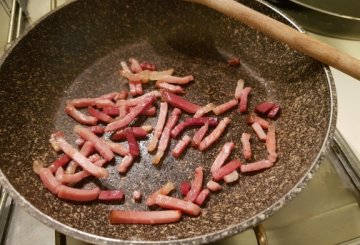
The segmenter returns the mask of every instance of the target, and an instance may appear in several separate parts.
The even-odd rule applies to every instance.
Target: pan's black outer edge
[[[137,241],[121,240],[98,236],[81,231],[65,225],[50,217],[42,213],[16,191],[4,174],[0,168],[0,181],[1,185],[8,190],[10,195],[20,207],[25,209],[29,214],[46,225],[58,231],[67,235],[87,242],[99,244],[186,244],[200,244],[207,243],[222,239],[239,233],[250,227],[252,227],[269,217],[275,213],[302,190],[313,176],[322,161],[325,157],[325,155],[328,150],[336,128],[337,106],[336,92],[333,77],[328,66],[324,65],[324,71],[328,79],[329,90],[332,96],[330,97],[331,105],[330,121],[327,131],[326,137],[318,154],[308,171],[291,190],[287,193],[274,204],[257,215],[239,224],[231,226],[213,233],[209,233],[204,235],[185,239],[166,241]],[[14,47],[28,32],[44,19],[77,0],[72,0],[55,10],[49,13],[40,19],[27,29],[11,46],[0,59],[0,66],[3,64],[6,58],[11,52]],[[268,7],[289,21],[294,28],[301,32],[305,32],[297,23],[273,6],[265,1],[257,0],[260,3]]]

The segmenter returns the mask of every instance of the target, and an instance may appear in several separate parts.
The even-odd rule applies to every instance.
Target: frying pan
[[[45,17],[28,30],[8,51],[0,61],[0,115],[1,135],[0,139],[1,183],[20,206],[37,219],[60,232],[89,242],[106,244],[131,243],[141,244],[168,243],[177,244],[210,242],[238,233],[257,224],[274,213],[301,191],[317,169],[334,131],[336,115],[336,102],[334,84],[328,67],[238,22],[200,5],[176,0],[142,0],[130,1],[95,0],[91,1],[73,1]],[[257,103],[268,100],[281,104],[283,108],[282,115],[276,122],[279,160],[273,168],[253,175],[242,175],[236,184],[224,186],[221,192],[213,194],[203,209],[202,215],[196,218],[184,216],[179,223],[153,226],[145,225],[110,225],[108,221],[109,209],[136,210],[147,209],[144,203],[135,204],[129,198],[122,204],[108,204],[100,202],[80,203],[60,200],[44,189],[38,176],[33,172],[32,164],[37,158],[50,163],[56,157],[48,143],[49,135],[56,130],[64,130],[68,141],[74,142],[75,136],[72,130],[75,122],[63,114],[65,101],[72,98],[93,97],[126,87],[126,82],[118,76],[119,62],[134,57],[156,63],[159,70],[174,67],[177,75],[193,74],[196,81],[186,88],[186,98],[199,104],[215,103],[220,104],[232,98],[236,82],[241,77],[253,88],[249,106],[251,111]],[[168,154],[159,168],[151,165],[151,157],[145,149],[147,141],[141,142],[142,156],[125,176],[120,176],[115,169],[119,158],[107,165],[111,177],[94,182],[86,181],[79,184],[78,188],[88,188],[95,184],[103,188],[121,188],[128,194],[135,190],[141,190],[145,197],[168,181],[172,181],[178,185],[182,180],[191,180],[195,167],[202,165],[205,169],[205,181],[209,181],[209,168],[221,146],[232,139],[237,145],[231,157],[241,158],[240,135],[251,130],[244,122],[246,116],[235,112],[224,114],[232,119],[231,125],[217,143],[203,154],[190,148],[182,158],[175,160]],[[244,0],[246,5],[301,30],[298,26],[265,2]],[[266,158],[263,144],[253,137],[253,160]],[[239,56],[243,65],[237,68],[227,66],[226,56]],[[148,118],[140,123],[155,125],[157,118]],[[172,140],[170,149],[177,143]]]

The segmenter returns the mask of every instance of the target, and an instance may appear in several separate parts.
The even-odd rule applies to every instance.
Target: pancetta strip
[[[239,178],[239,172],[238,174],[237,170],[235,170],[229,174],[225,175],[223,178],[224,182],[228,183],[232,183],[238,180]]]
[[[132,155],[129,154],[127,155],[123,158],[121,162],[118,166],[117,169],[119,173],[126,173],[129,169],[132,166],[133,162],[134,159]]]
[[[98,119],[92,116],[90,116],[86,115],[78,110],[71,104],[67,104],[65,108],[65,112],[71,117],[77,121],[82,124],[89,125],[96,125],[98,121]]]
[[[158,224],[165,224],[174,223],[179,221],[181,217],[181,212],[177,210],[173,210],[151,211],[129,211],[115,210],[111,210],[109,218],[111,224],[153,224],[151,225]]]
[[[80,153],[84,155],[86,157],[90,155],[93,152],[94,148],[94,143],[89,141],[86,141],[83,145],[81,149],[80,148]],[[78,163],[75,161],[71,161],[67,167],[65,173],[67,174],[71,174],[75,173],[77,166],[78,168]]]
[[[266,134],[263,129],[260,125],[260,124],[256,122],[251,125],[251,126],[261,141],[266,141],[267,136],[266,135]]]
[[[148,133],[143,127],[131,127],[133,133],[136,139],[137,138],[146,138]],[[111,140],[116,141],[124,140],[126,139],[126,135],[125,130],[128,128],[126,128],[122,130],[119,130],[113,133],[110,138]]]
[[[124,200],[124,196],[125,196],[124,192],[120,190],[101,190],[99,194],[98,199],[104,201],[120,201]]]
[[[206,186],[209,190],[214,192],[218,191],[222,189],[222,186],[218,183],[212,180],[210,180],[206,185]]]
[[[128,142],[129,148],[129,153],[134,157],[136,157],[140,155],[139,143],[138,145],[138,143],[131,127],[125,129],[126,138]]]
[[[185,92],[185,91],[181,86],[175,85],[165,82],[161,81],[157,81],[155,84],[155,87],[167,91],[177,94],[184,94]]]
[[[269,126],[269,122],[253,113],[249,113],[251,114],[247,117],[246,122],[249,125],[253,124],[255,122],[259,123],[260,125],[263,129],[267,129]]]
[[[100,190],[97,186],[96,188],[87,190],[88,189],[79,189],[70,187],[63,185],[62,185],[58,187],[58,194],[57,192],[58,197],[64,199],[74,201],[78,201],[82,202],[87,201],[92,201],[97,199],[100,193]]]
[[[177,84],[181,85],[188,84],[189,82],[194,80],[194,77],[191,75],[186,76],[182,77],[178,77],[170,75],[164,75],[161,80],[161,81],[166,82],[172,84]]]
[[[198,216],[201,212],[201,208],[197,205],[191,202],[172,197],[163,195],[162,194],[158,194],[155,200],[155,204],[165,209],[173,209],[178,210],[184,213],[188,214],[192,216]]]
[[[196,118],[202,117],[204,115],[208,113],[214,109],[215,107],[216,106],[212,103],[210,103],[202,107],[197,110],[193,117]]]
[[[172,191],[175,189],[175,185],[171,182],[168,182],[158,190],[151,194],[148,198],[146,202],[147,207],[148,206],[152,206],[155,205],[155,200],[157,195],[161,194],[163,195],[167,195]]]
[[[177,125],[172,129],[171,134],[172,137],[175,138],[187,127],[198,126],[202,126],[206,124],[206,123],[210,126],[216,126],[218,123],[218,119],[215,117],[202,117],[198,118],[187,118],[182,122]]]
[[[153,97],[160,98],[161,96],[161,92],[157,90],[153,90],[153,91],[146,93],[138,97],[129,99],[127,100],[120,100],[117,102],[117,106],[120,106],[120,104],[125,104],[127,108],[128,107],[131,107],[136,106],[142,103],[143,103],[144,99],[149,97]]]
[[[89,106],[88,109],[88,113],[92,116],[103,122],[109,123],[113,121],[113,118],[106,114],[98,110],[93,107]]]
[[[234,100],[231,100],[223,104],[219,105],[213,109],[214,114],[219,115],[223,114],[224,113],[234,107],[238,104],[238,100],[236,99],[232,99]]]
[[[184,135],[183,137],[176,145],[173,149],[172,152],[172,156],[176,158],[178,158],[185,150],[190,143],[191,141],[191,137],[187,136],[189,135]]]
[[[104,108],[105,107],[112,106],[116,106],[116,105],[112,100],[103,98],[104,99],[97,99],[95,102],[95,106],[100,109]],[[93,106],[88,106],[91,107]]]
[[[232,142],[228,142],[224,144],[221,150],[218,154],[213,163],[210,170],[212,172],[210,173],[215,173],[216,171],[220,169],[230,155],[235,146],[236,145]]]
[[[202,167],[198,167],[195,169],[195,173],[194,178],[191,184],[191,188],[188,194],[185,196],[184,200],[187,201],[194,202],[200,192],[202,188],[204,176],[203,175],[203,169]]]
[[[241,94],[243,90],[244,86],[244,81],[243,79],[239,79],[237,82],[237,87],[236,85],[235,93],[234,97],[237,99],[240,99],[241,98]]]
[[[200,142],[199,147],[200,151],[203,151],[210,147],[221,135],[229,124],[230,124],[231,120],[227,117],[224,118],[224,119],[220,121],[216,128],[204,139]]]
[[[122,144],[109,141],[104,141],[110,148],[112,152],[113,152],[122,156],[124,156],[128,154],[129,152],[129,150],[124,146]]]
[[[71,159],[68,155],[64,154],[62,155],[61,155],[48,167],[49,169],[52,173],[55,173],[58,168],[61,167],[65,166],[65,165],[71,161]]]
[[[138,60],[134,58],[129,58],[130,66],[130,70],[134,73],[138,73],[142,71],[142,69]]]
[[[214,180],[216,181],[220,181],[225,176],[231,173],[242,166],[240,161],[235,159],[224,165],[219,169],[213,173],[212,174]]]
[[[206,188],[202,190],[201,191],[194,202],[196,202],[194,203],[200,206],[205,202],[210,193],[209,189],[206,189]]]
[[[194,114],[197,110],[201,108],[200,106],[189,101],[173,93],[166,91],[162,91],[162,96],[163,100],[167,102],[173,106],[182,110],[188,113]]]
[[[247,133],[243,133],[241,137],[241,141],[243,150],[243,155],[246,160],[250,160],[252,157],[251,147],[250,142],[251,135]]]
[[[45,188],[49,190],[52,193],[56,195],[58,193],[58,189],[61,184],[54,176],[50,169],[46,168],[40,168],[38,172],[41,180]]]
[[[192,146],[194,147],[198,147],[198,146],[203,139],[207,132],[209,127],[209,124],[207,123],[201,127],[194,135],[192,141]]]
[[[65,184],[75,184],[79,182],[85,178],[92,175],[88,172],[83,170],[72,174],[64,174],[61,179],[61,182]],[[93,163],[94,166],[101,167],[106,163],[106,160],[102,159],[100,159]]]
[[[155,127],[154,134],[150,142],[147,147],[147,150],[150,152],[154,151],[156,149],[158,141],[161,135],[163,128],[165,124],[168,109],[168,105],[166,102],[162,102],[160,105],[160,109],[157,123]]]
[[[246,113],[248,109],[248,97],[251,90],[251,87],[245,87],[242,91],[239,105],[239,109],[240,113]]]
[[[266,146],[268,154],[268,160],[269,160],[274,163],[277,161],[276,143],[275,128],[275,124],[274,126],[273,124],[269,126],[266,139]]]
[[[241,169],[240,167],[242,173],[257,171],[269,168],[273,166],[275,164],[272,161],[268,160],[262,160],[255,162],[241,165]]]

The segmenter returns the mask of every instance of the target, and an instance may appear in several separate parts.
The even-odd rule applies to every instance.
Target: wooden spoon
[[[201,4],[213,9],[226,15],[234,18],[253,28],[270,36],[311,57],[337,69],[359,80],[360,80],[360,60],[357,59],[334,48],[288,26],[278,21],[245,6],[233,0],[188,0],[188,1]]]

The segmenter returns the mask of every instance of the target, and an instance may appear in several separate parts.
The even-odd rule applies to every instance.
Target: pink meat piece
[[[178,158],[185,150],[190,143],[191,142],[191,138],[187,135],[184,135],[183,137],[177,144],[173,149],[172,152],[172,156],[176,158]]]
[[[154,158],[153,157],[153,162],[154,164],[158,164],[163,156],[168,146],[170,139],[170,133],[176,124],[181,114],[181,110],[177,108],[175,108],[172,112],[172,113],[166,124],[161,136],[159,143],[158,150]]]
[[[191,185],[188,181],[184,181],[182,182],[181,183],[179,187],[180,191],[180,193],[184,196],[186,196],[190,190],[191,189]]]
[[[199,105],[192,103],[189,101],[173,93],[166,91],[162,91],[162,96],[163,100],[175,107],[180,109],[188,113],[194,114],[197,110],[201,108]]]
[[[71,161],[71,159],[68,155],[64,154],[62,155],[61,155],[48,167],[51,172],[54,173],[55,173],[58,168],[61,167],[65,166],[65,165]]]
[[[152,206],[155,205],[155,202],[157,195],[161,194],[163,195],[167,195],[172,191],[175,189],[175,185],[171,182],[167,182],[166,184],[156,191],[149,196],[146,202],[147,207],[148,206]]]
[[[109,123],[113,121],[113,118],[106,114],[90,106],[89,108],[88,106],[88,113],[92,116],[103,122]]]
[[[232,99],[234,100],[231,100],[214,108],[213,111],[215,115],[220,115],[224,113],[234,107],[238,104],[238,100],[236,99]]]
[[[61,167],[60,167],[56,170],[55,175],[55,177],[58,182],[62,183],[62,179],[64,175],[64,171],[65,172],[63,168]]]
[[[259,123],[260,125],[263,129],[267,129],[269,126],[269,122],[264,119],[260,117],[256,116],[257,115],[253,113],[249,113],[251,114],[247,117],[246,122],[249,125],[253,124],[255,122]]]
[[[122,173],[126,173],[132,165],[133,163],[133,155],[132,157],[129,153],[129,155],[127,155],[123,158],[121,162],[118,166],[117,168],[118,172],[124,174]]]
[[[77,172],[73,174],[64,174],[62,178],[62,183],[71,184],[75,184],[79,182],[85,178],[92,175],[88,172],[83,170],[78,172]],[[93,163],[94,166],[101,167],[106,163],[106,160],[102,159],[99,160]]]
[[[222,186],[218,183],[212,180],[210,180],[206,185],[206,186],[209,190],[214,192],[218,191],[222,189]]]
[[[231,173],[242,166],[240,161],[236,159],[235,159],[224,165],[219,169],[213,173],[212,174],[214,180],[216,181],[220,181],[225,176]]]
[[[85,140],[83,138],[79,137],[75,140],[75,144],[79,147],[81,147],[85,142]]]
[[[195,174],[194,179],[191,184],[191,188],[189,192],[185,197],[184,200],[187,201],[194,202],[200,192],[202,188],[204,176],[203,175],[203,168],[201,167],[197,167],[195,170]]]
[[[76,108],[84,108],[86,107],[95,105],[96,99],[97,98],[80,98],[78,99],[74,99],[67,102],[67,104],[70,104]]]
[[[112,152],[113,152],[122,156],[124,156],[128,154],[129,154],[129,150],[124,146],[121,144],[109,141],[104,141],[110,148]]]
[[[196,204],[200,206],[205,202],[210,193],[209,189],[206,189],[206,188],[202,190],[197,197],[195,201],[195,205]]]
[[[53,135],[50,135],[49,143],[50,143],[54,151],[59,152],[61,151],[60,147],[58,146],[55,139]]]
[[[197,205],[191,202],[172,197],[166,196],[161,194],[157,194],[155,201],[155,204],[165,209],[173,209],[178,210],[184,213],[188,214],[192,216],[198,216],[201,212],[201,208]]]
[[[133,133],[136,139],[137,138],[146,138],[148,133],[146,130],[141,127],[131,127]],[[124,140],[126,139],[126,135],[125,130],[128,128],[126,128],[122,130],[119,130],[113,133],[110,138],[111,140],[116,141]]]
[[[252,156],[250,141],[251,135],[247,133],[243,133],[241,137],[241,141],[243,149],[243,155],[246,160],[250,160]]]
[[[86,115],[78,110],[71,104],[67,104],[67,105],[65,108],[65,112],[71,117],[77,121],[82,124],[89,125],[96,125],[98,121],[98,119],[92,116],[90,116]]]
[[[110,116],[118,116],[120,112],[119,113],[119,108],[115,106],[107,106],[102,108],[103,112],[104,113]]]
[[[203,151],[210,147],[219,137],[220,139],[221,134],[225,131],[226,127],[230,124],[231,120],[227,117],[224,118],[224,119],[220,121],[216,128],[204,139],[200,142],[199,147],[200,151]]]
[[[269,160],[274,163],[277,161],[276,143],[275,128],[275,124],[274,126],[273,124],[269,126],[266,139],[266,146],[268,154],[268,160]]]
[[[163,128],[165,124],[168,109],[168,105],[166,102],[162,102],[160,105],[160,110],[157,123],[155,127],[154,134],[150,142],[147,147],[147,150],[150,152],[154,151],[156,149],[158,141],[161,135]]]
[[[212,174],[213,173],[214,173],[220,169],[230,155],[235,146],[236,145],[232,142],[228,142],[224,144],[221,150],[218,154],[213,163],[210,170]]]
[[[223,179],[225,182],[226,183],[232,183],[238,180],[239,178],[239,172],[238,174],[237,170],[235,170],[229,174],[224,176]]]
[[[242,92],[244,87],[244,81],[243,79],[239,79],[237,82],[237,86],[236,86],[234,98],[235,97],[236,99],[240,99],[241,97]]]
[[[153,97],[160,98],[161,96],[161,92],[156,90],[153,90],[153,91],[146,93],[138,97],[129,99],[127,100],[121,100],[117,102],[117,106],[119,106],[121,104],[125,104],[127,108],[128,107],[131,107],[136,106],[142,103],[143,103],[144,99],[149,97]]]
[[[251,125],[251,126],[261,141],[266,141],[266,134],[263,129],[260,125],[259,123],[255,122]]]
[[[126,100],[128,96],[128,91],[126,90],[121,90],[121,91],[117,93],[117,94],[114,98],[115,101],[122,100]]]
[[[155,71],[156,69],[156,68],[155,64],[150,63],[146,62],[141,62],[143,63],[140,63],[141,68],[143,69],[141,70]]]
[[[88,201],[92,201],[97,199],[100,193],[100,190],[97,186],[96,188],[87,190],[88,189],[79,189],[70,187],[63,185],[62,185],[58,188],[58,192],[57,194],[59,198],[68,200],[84,202]]]
[[[131,110],[126,116],[115,121],[109,124],[105,127],[105,132],[113,131],[114,130],[121,129],[127,126],[142,112],[148,108],[154,103],[156,99],[154,96],[149,96],[151,97],[145,97],[142,102]]]
[[[262,160],[251,163],[245,164],[246,165],[241,165],[241,172],[243,173],[257,171],[269,168],[273,166],[275,164],[272,161],[268,160]]]
[[[178,77],[170,75],[166,75],[162,77],[161,81],[166,82],[172,84],[178,84],[182,85],[190,83],[189,82],[194,80],[194,77],[191,75],[186,76],[182,77]]]
[[[134,58],[129,58],[130,66],[130,70],[134,73],[138,73],[142,71],[142,69],[138,60]]]
[[[108,176],[108,172],[104,168],[98,167],[93,164],[84,156],[77,150],[73,147],[65,140],[64,135],[62,132],[57,132],[55,135],[55,140],[56,138],[57,142],[64,153],[66,154],[74,160],[85,170],[95,176],[99,178],[102,177],[106,177]]]
[[[248,110],[248,97],[251,90],[251,87],[245,87],[242,91],[239,105],[239,109],[240,113],[246,113]]]
[[[231,57],[227,59],[227,62],[229,66],[231,66],[236,67],[241,65],[240,59],[237,57]]]
[[[198,146],[203,139],[207,132],[209,127],[209,124],[207,123],[201,127],[194,135],[192,141],[192,146],[194,147],[198,147]]]
[[[46,168],[41,168],[39,171],[39,175],[42,182],[45,188],[49,190],[52,193],[56,195],[61,184],[54,176],[50,169]]]
[[[116,106],[116,105],[113,101],[109,99],[104,98],[102,99],[97,99],[95,102],[95,106],[98,108],[102,108],[112,106]],[[93,106],[88,106],[91,107]]]
[[[142,83],[140,82],[136,83],[135,82],[135,87],[137,95],[143,95],[143,90]]]
[[[271,109],[267,114],[267,117],[274,120],[277,119],[281,112],[281,108],[280,105],[276,104],[274,104],[274,105]]]
[[[137,95],[136,82],[130,81],[129,80],[129,84],[128,82],[129,86],[130,93],[132,96],[136,96]]]
[[[120,190],[101,190],[99,194],[98,199],[104,201],[120,201],[124,200],[124,196],[125,196],[124,192]]]
[[[119,115],[117,119],[122,118],[123,118],[128,114],[127,109],[127,107],[125,101],[120,100],[120,101],[117,102],[117,103],[119,110]]]
[[[202,126],[206,124],[207,122],[209,125],[210,126],[216,126],[218,123],[218,119],[215,117],[202,117],[198,118],[187,118],[182,122],[172,129],[171,134],[172,137],[175,138],[187,127],[198,126]]]
[[[102,135],[104,132],[104,127],[97,125],[95,126],[91,126],[90,125],[89,130],[95,134],[100,135]]]
[[[261,115],[267,115],[268,112],[274,107],[274,103],[268,102],[266,101],[256,105],[255,108],[255,112],[256,112]]]
[[[171,84],[166,82],[161,81],[157,81],[155,84],[155,87],[167,91],[177,94],[185,94],[185,90],[180,86]]]
[[[88,159],[92,162],[94,163],[95,162],[103,158],[98,154],[96,153],[94,154],[89,156]]]
[[[140,151],[138,143],[131,127],[125,129],[126,138],[128,142],[129,148],[129,153],[134,157],[138,157],[140,155]]]
[[[197,110],[193,117],[195,118],[204,117],[202,116],[208,113],[214,109],[215,107],[216,106],[212,103],[210,103],[202,107]]]
[[[151,225],[158,224],[165,224],[174,223],[179,221],[182,215],[180,211],[176,210],[149,211],[128,211],[116,210],[112,210],[109,217],[111,224],[153,224]]]
[[[80,148],[80,153],[82,154],[86,157],[90,155],[94,150],[94,143],[89,141],[86,141],[83,145],[81,149]],[[77,166],[78,168],[78,163],[75,161],[71,161],[67,167],[66,169],[66,173],[69,174],[75,173]],[[90,160],[91,159],[88,159],[92,162],[94,162]]]
[[[136,202],[140,202],[142,197],[141,192],[139,191],[134,191],[133,194],[133,198]]]
[[[151,107],[149,108],[140,114],[140,115],[151,116],[155,116],[156,114],[156,107]]]
[[[114,153],[112,152],[110,148],[102,139],[97,136],[87,128],[83,127],[79,125],[76,125],[74,128],[75,134],[76,132],[79,136],[88,141],[90,141],[94,143],[94,147],[105,160],[109,161],[113,159],[114,157]]]

